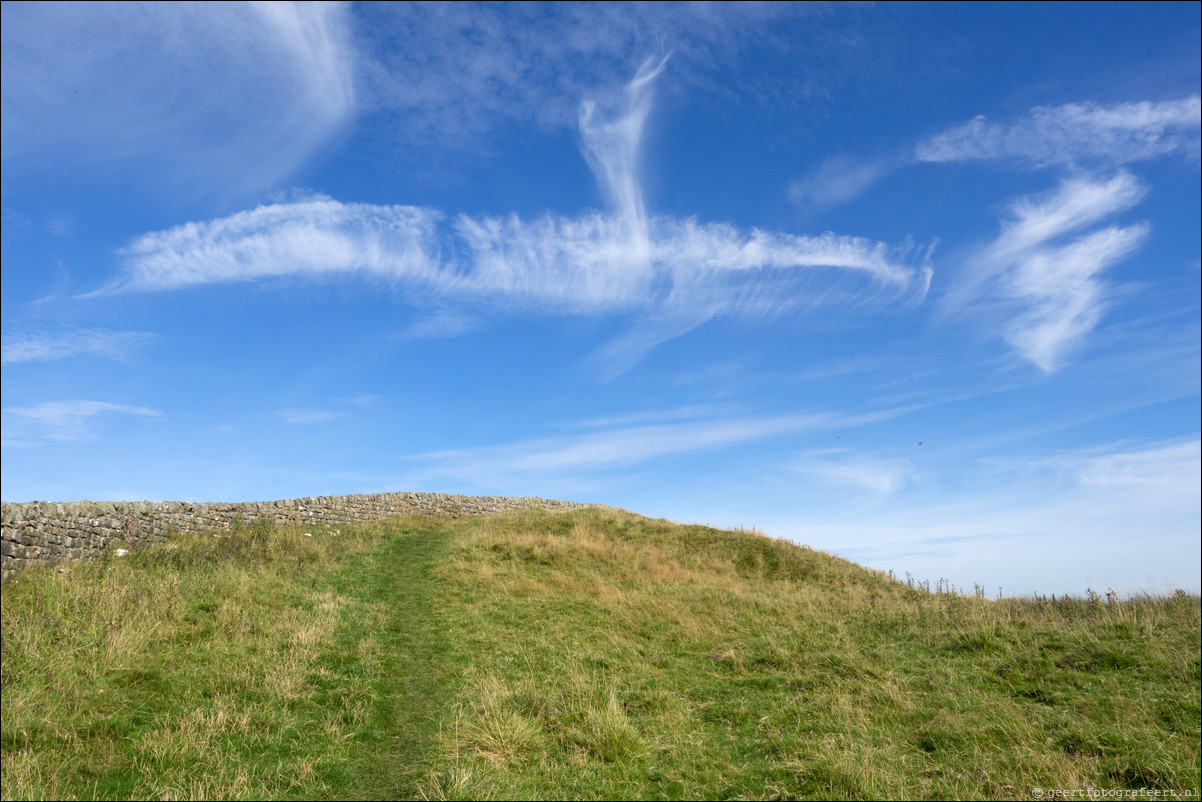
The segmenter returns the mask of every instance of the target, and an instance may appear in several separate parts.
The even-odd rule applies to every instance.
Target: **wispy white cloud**
[[[621,419],[614,419],[619,425],[598,428],[586,420],[582,425],[595,429],[580,434],[541,438],[496,446],[415,454],[408,458],[422,465],[413,474],[421,478],[434,477],[498,489],[498,482],[510,488],[544,485],[568,476],[588,476],[615,469],[627,469],[656,459],[726,449],[780,435],[864,426],[906,413],[909,407],[856,414],[817,413],[753,417],[709,417],[698,420],[689,419],[699,410],[688,407],[676,411],[685,421],[628,425]],[[669,411],[657,411],[652,414],[662,421]]]
[[[275,415],[286,424],[297,425],[306,425],[327,423],[342,419],[347,417],[347,413],[340,411],[303,408],[285,408],[276,411]]]
[[[855,358],[817,364],[803,371],[795,377],[795,381],[800,382],[816,381],[876,370],[889,363],[885,359],[858,357]],[[913,374],[909,371],[908,376]]]
[[[637,69],[645,54],[672,52],[680,57],[674,80],[723,92],[706,74],[709,69],[730,69],[751,36],[761,46],[774,40],[773,22],[782,17],[808,16],[829,19],[830,13],[798,4],[714,3],[579,4],[543,6],[466,3],[382,3],[357,5],[358,35],[368,56],[360,62],[360,83],[366,104],[379,113],[381,133],[426,150],[431,146],[488,151],[498,129],[517,124],[526,130],[570,128],[578,122],[579,99],[600,86],[616,86]],[[760,90],[760,76],[746,76],[742,97]],[[794,53],[803,47],[797,36],[778,38]],[[829,49],[828,38],[814,34],[813,42]],[[817,71],[806,68],[803,61],[797,68],[812,78]]]
[[[146,332],[115,331],[101,328],[64,327],[56,331],[49,331],[44,328],[25,330],[10,329],[4,333],[2,348],[0,352],[0,364],[7,365],[58,360],[74,356],[93,356],[125,361],[136,349],[143,346],[156,336]]]
[[[707,386],[711,392],[722,387],[719,391],[729,393],[746,385],[748,381],[746,375],[749,371],[749,359],[734,359],[720,362],[711,362],[698,370],[686,372],[675,377],[673,383],[680,386],[700,385]]]
[[[893,165],[881,160],[871,161],[858,160],[848,156],[836,156],[824,161],[802,178],[793,180],[788,187],[788,199],[805,209],[817,211],[844,204],[861,196],[893,169]]]
[[[48,158],[77,167],[115,168],[178,192],[239,194],[263,189],[291,173],[348,120],[354,109],[354,55],[350,45],[348,7],[338,3],[183,3],[5,4],[3,34],[3,145],[5,171]]]
[[[1011,296],[1028,305],[1027,309],[1007,325],[1005,338],[1028,359],[1046,372],[1054,372],[1065,352],[1096,327],[1108,303],[1106,284],[1097,278],[1102,271],[1124,258],[1141,245],[1149,229],[1147,223],[1124,227],[1110,227],[1093,233],[1063,247],[1038,250],[1024,257],[1007,281]]]
[[[991,123],[982,115],[919,142],[910,157],[865,159],[842,155],[824,160],[806,175],[789,183],[788,199],[805,209],[819,211],[855,200],[896,169],[908,163],[938,163],[976,161],[1006,161],[1024,163],[1032,167],[1100,165],[1113,166],[1179,155],[1198,163],[1202,149],[1202,101],[1197,95],[1172,101],[1105,104],[1088,102],[1032,108],[1026,117],[1008,124]]]
[[[914,156],[916,162],[951,162],[975,160],[1022,160],[1039,167],[1060,164],[1074,165],[1094,159],[1113,166],[1179,154],[1198,162],[1202,129],[1202,99],[1196,95],[1176,100],[1157,102],[1147,101],[1106,105],[1092,102],[1033,108],[1027,117],[1009,124],[991,123],[982,115],[927,139],[917,145]]]
[[[483,324],[477,317],[457,311],[441,311],[421,317],[396,334],[396,339],[402,341],[456,338],[479,330]]]
[[[1157,444],[1137,449],[1095,449],[1031,460],[1030,465],[1037,468],[1046,467],[1065,473],[1079,486],[1085,488],[1116,488],[1154,485],[1169,489],[1174,488],[1184,496],[1199,496],[1199,484],[1202,480],[1202,441],[1194,440]]]
[[[902,489],[916,479],[917,471],[908,459],[854,453],[847,449],[821,449],[804,452],[786,466],[787,471],[803,474],[810,480],[816,479],[829,484],[848,486],[868,491],[881,500]]]
[[[996,258],[1007,259],[1027,251],[1057,237],[1076,231],[1130,208],[1142,200],[1148,190],[1138,179],[1126,172],[1120,172],[1108,181],[1095,181],[1088,178],[1076,178],[1063,181],[1056,191],[1042,196],[1028,196],[1015,201],[1010,208],[1015,220],[1003,224],[1002,234],[989,249]]]
[[[741,229],[730,225],[660,217],[647,220],[645,245],[632,249],[627,219],[595,212],[574,218],[549,216],[529,223],[516,218],[456,218],[451,229],[439,228],[440,212],[416,207],[345,204],[326,199],[300,203],[266,206],[218,220],[190,224],[142,236],[123,251],[124,273],[99,293],[165,290],[208,284],[256,281],[275,278],[332,279],[356,274],[381,280],[405,291],[406,302],[427,305],[488,303],[494,310],[558,314],[638,314],[649,320],[614,341],[609,365],[636,360],[643,352],[716,316],[767,317],[825,307],[852,308],[923,298],[931,275],[917,249],[907,243],[893,247],[863,238],[826,234],[815,236]],[[413,337],[464,333],[469,314],[443,315],[408,332]]]
[[[99,292],[135,292],[174,289],[205,284],[253,281],[282,276],[320,277],[352,272],[371,273],[385,278],[418,281],[433,273],[437,263],[436,224],[441,214],[417,207],[344,204],[321,196],[298,202],[269,205],[211,221],[190,223],[139,237],[121,252],[125,271],[114,284]]]
[[[643,63],[633,79],[625,87],[624,95],[616,110],[601,111],[596,100],[586,100],[581,104],[579,124],[584,146],[584,154],[602,190],[617,218],[625,223],[627,244],[634,259],[646,259],[650,250],[646,211],[641,187],[639,159],[644,126],[651,107],[651,93],[656,77],[662,72],[667,61],[666,56],[658,61],[649,59]]]
[[[504,217],[459,215],[447,224],[439,211],[421,207],[347,204],[323,197],[270,205],[216,220],[189,224],[141,236],[122,251],[123,273],[100,293],[163,290],[206,284],[254,281],[288,276],[312,279],[361,274],[402,287],[408,302],[440,306],[442,316],[463,313],[447,304],[487,304],[490,310],[561,314],[628,314],[641,320],[596,354],[603,373],[613,375],[632,365],[650,348],[719,315],[767,317],[824,306],[848,308],[924,297],[931,276],[923,253],[909,242],[893,247],[867,239],[833,234],[801,235],[651,215],[644,208],[637,159],[653,81],[665,66],[662,61],[647,62],[617,99],[586,102],[580,116],[585,152],[612,209],[569,217],[548,215],[532,221]]]
[[[1202,492],[1202,443],[1195,437],[1174,442],[1133,444],[1016,459],[976,473],[973,487],[958,493],[955,500],[934,500],[925,496],[898,496],[883,509],[857,507],[852,498],[835,497],[826,509],[808,509],[804,519],[766,521],[766,531],[830,550],[870,566],[937,580],[941,576],[969,589],[977,582],[988,587],[991,596],[1001,584],[1007,594],[1051,591],[1083,594],[1086,587],[1165,592],[1164,582],[1195,590],[1199,587],[1198,527]]]
[[[570,424],[570,428],[593,429],[604,429],[621,428],[643,424],[717,417],[727,409],[725,405],[710,403],[704,404],[692,404],[673,408],[650,410],[584,419]]]
[[[76,441],[93,439],[96,435],[91,425],[93,419],[101,415],[120,414],[139,416],[161,416],[163,412],[145,407],[109,403],[97,401],[74,400],[70,401],[46,402],[30,407],[7,407],[3,409],[3,444],[7,447],[24,447],[33,446],[49,441]]]
[[[1146,195],[1146,187],[1129,173],[1121,172],[1105,182],[1082,177],[1066,180],[1050,193],[1022,198],[1010,205],[1011,219],[1003,222],[1000,236],[969,262],[959,284],[947,295],[950,306],[960,312],[985,305],[1000,305],[1010,313],[1003,327],[1003,336],[1026,358],[1045,372],[1055,372],[1063,356],[1099,323],[1109,300],[1109,291],[1100,274],[1141,246],[1149,230],[1147,223],[1102,228],[1065,243],[1064,239],[1136,204]]]
[[[336,399],[337,401],[359,407],[369,407],[374,406],[380,402],[382,398],[379,394],[369,393],[365,393]]]

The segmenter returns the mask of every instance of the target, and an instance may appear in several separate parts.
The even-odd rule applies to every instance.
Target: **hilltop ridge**
[[[607,507],[556,511],[532,508],[459,518],[412,516],[341,526],[277,527],[263,520],[212,533],[182,533],[124,556],[29,570],[4,584],[3,605],[3,782],[6,797],[233,798],[921,798],[1030,799],[1033,790],[1062,788],[1184,790],[1199,787],[1202,604],[1196,596],[993,599],[910,586],[828,554],[752,532],[679,525]]]

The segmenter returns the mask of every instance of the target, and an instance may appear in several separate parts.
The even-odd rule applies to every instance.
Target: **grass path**
[[[163,547],[140,550],[129,556],[30,572],[5,585],[0,601],[3,727],[0,743],[0,798],[156,798],[175,799],[318,798],[415,798],[431,769],[443,721],[465,664],[459,628],[441,626],[443,596],[435,568],[447,559],[452,527],[437,520],[398,519],[334,531],[323,526],[310,532],[253,525],[229,533],[184,536]]]
[[[443,526],[411,522],[401,526],[395,536],[381,539],[377,549],[352,556],[333,579],[334,590],[359,602],[345,609],[337,639],[327,658],[334,693],[353,684],[348,673],[370,675],[369,684],[373,688],[372,709],[356,738],[356,759],[331,771],[323,780],[328,789],[336,789],[337,798],[416,798],[438,742],[439,723],[452,698],[466,659],[439,617],[440,589],[434,573],[435,567],[445,561],[449,546],[449,530]]]

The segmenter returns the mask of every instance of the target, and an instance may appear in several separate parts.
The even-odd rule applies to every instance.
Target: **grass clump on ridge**
[[[750,533],[672,524],[596,507],[567,513],[525,511],[468,520],[403,519],[331,531],[245,526],[227,536],[185,536],[124,558],[23,573],[3,586],[3,797],[7,798],[1029,798],[1033,788],[1142,788],[1180,791],[1199,788],[1200,603],[1197,597],[988,600],[913,588],[829,555]]]

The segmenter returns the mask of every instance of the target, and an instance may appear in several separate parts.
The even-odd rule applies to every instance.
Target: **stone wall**
[[[237,519],[245,522],[267,518],[277,524],[297,526],[371,521],[402,514],[464,516],[535,507],[552,510],[574,509],[591,505],[524,497],[477,497],[430,493],[399,493],[316,497],[266,502],[228,503],[142,502],[32,502],[21,504],[0,503],[2,534],[0,545],[0,568],[4,579],[31,565],[50,565],[67,560],[87,559],[121,546],[161,542],[172,532],[229,529]]]

